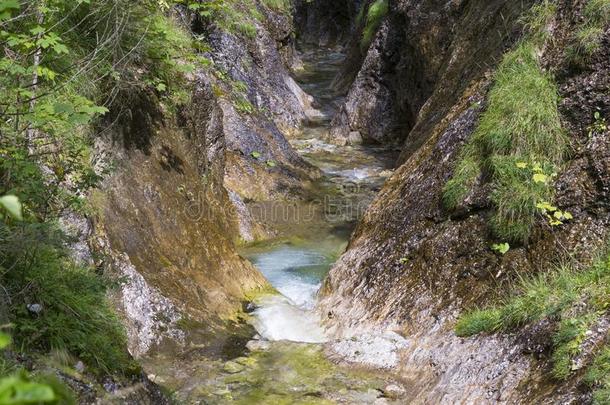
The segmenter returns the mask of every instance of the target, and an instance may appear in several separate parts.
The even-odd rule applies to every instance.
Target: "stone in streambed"
[[[235,374],[241,372],[245,369],[245,366],[234,361],[227,361],[223,367],[223,371],[230,374]]]
[[[265,351],[269,350],[270,346],[270,342],[269,341],[259,340],[251,340],[246,344],[246,348],[251,351]]]
[[[347,144],[352,146],[355,145],[359,145],[363,143],[363,139],[359,131],[353,131],[349,133],[347,140]]]
[[[405,388],[397,384],[389,384],[382,390],[384,395],[389,398],[394,399],[400,398],[406,394],[406,392]]]

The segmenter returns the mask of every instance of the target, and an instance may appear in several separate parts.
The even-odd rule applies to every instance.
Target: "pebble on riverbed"
[[[269,350],[270,346],[270,342],[265,340],[251,340],[246,344],[246,348],[251,351],[265,351]]]

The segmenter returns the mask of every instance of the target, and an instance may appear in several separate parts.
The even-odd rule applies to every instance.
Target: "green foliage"
[[[63,351],[84,361],[89,371],[96,373],[130,373],[133,365],[126,348],[126,338],[121,325],[106,299],[107,289],[113,285],[93,269],[75,265],[66,248],[69,240],[59,229],[56,219],[66,211],[86,212],[85,194],[100,181],[92,166],[91,146],[102,122],[101,117],[110,113],[110,121],[131,107],[133,99],[143,92],[155,92],[170,108],[179,105],[190,95],[185,76],[198,67],[208,66],[210,61],[196,55],[192,38],[168,14],[173,1],[147,0],[136,2],[125,0],[34,0],[30,1],[0,0],[0,91],[3,96],[0,102],[0,266],[0,285],[11,301],[9,312],[15,346],[21,350],[43,354],[53,351]],[[14,375],[8,396],[23,395],[14,390],[15,384],[32,388],[32,383],[26,375]],[[11,373],[16,366],[5,361],[0,368]],[[53,388],[58,400],[66,397]],[[33,303],[41,310],[30,311]],[[198,43],[195,48],[202,51],[204,46]]]
[[[234,101],[234,105],[237,111],[241,113],[247,114],[251,114],[255,112],[257,110],[256,109],[252,103],[246,98],[242,96],[237,96]]]
[[[121,325],[105,298],[109,283],[91,270],[72,263],[64,250],[65,238],[57,228],[49,224],[22,224],[10,227],[0,222],[0,267],[3,285],[11,298],[10,316],[14,329],[14,337],[17,345],[45,353],[52,350],[66,350],[81,359],[96,372],[124,372],[132,365],[126,350],[126,339]],[[38,304],[43,309],[34,315],[27,309],[30,304]]]
[[[587,373],[585,379],[589,385],[596,388],[594,395],[594,403],[600,405],[610,403],[610,346],[607,345],[601,349]]]
[[[291,4],[289,0],[262,0],[263,4],[264,4],[268,7],[276,11],[280,11],[281,12],[286,13],[290,12]]]
[[[4,349],[11,344],[11,340],[10,336],[4,333],[0,332],[0,349]]]
[[[530,34],[530,39],[534,41],[538,44],[540,44],[549,39],[549,33],[548,28],[557,11],[557,6],[554,1],[549,0],[545,0],[531,7],[521,18],[521,22],[525,28]]]
[[[537,204],[537,208],[546,216],[548,221],[551,226],[555,226],[562,225],[566,221],[573,219],[572,214],[566,211],[561,211],[556,207],[547,202],[544,201]]]
[[[389,10],[389,4],[388,0],[377,0],[369,6],[366,16],[366,23],[363,31],[361,43],[362,48],[367,48],[372,41],[376,33],[384,18],[387,14]]]
[[[456,325],[455,329],[457,336],[470,336],[485,332],[497,331],[501,326],[501,314],[499,310],[495,309],[479,309],[467,313],[462,316]]]
[[[29,404],[50,403],[73,404],[75,402],[71,393],[66,386],[55,378],[48,376],[38,377],[35,382],[26,372],[22,371],[11,376],[0,378],[0,405],[22,405]],[[4,349],[10,344],[11,340],[9,336],[0,331],[0,349]],[[9,373],[1,373],[5,376]]]
[[[502,239],[518,242],[527,240],[538,212],[537,203],[552,200],[553,188],[550,179],[557,170],[563,158],[567,143],[557,110],[559,97],[553,79],[539,68],[535,47],[532,41],[524,41],[505,56],[496,73],[494,84],[489,94],[489,106],[482,116],[476,130],[461,152],[453,176],[444,188],[444,204],[451,209],[456,208],[466,197],[479,178],[485,174],[492,185],[491,200],[496,209],[491,221],[495,235]]]
[[[258,10],[254,0],[211,0],[207,1],[193,0],[175,0],[175,3],[185,5],[190,10],[196,13],[208,24],[213,24],[226,31],[238,35],[242,35],[248,38],[256,38],[256,28],[253,20],[262,20],[263,16]],[[264,4],[277,11],[287,12],[289,5],[288,0],[265,0]]]
[[[605,119],[598,110],[594,114],[594,122],[588,128],[588,135],[590,139],[595,136],[603,133],[610,128],[607,123],[606,119]]]
[[[553,375],[560,380],[570,376],[573,370],[572,363],[573,357],[580,353],[580,348],[588,330],[597,319],[610,308],[610,247],[592,264],[584,269],[573,267],[561,267],[552,272],[521,280],[514,293],[503,299],[498,305],[483,309],[474,310],[463,315],[456,325],[456,333],[460,336],[469,336],[484,332],[508,331],[521,326],[544,319],[559,320],[559,327],[552,336],[553,344]],[[590,370],[588,380],[593,384],[602,385],[606,390],[610,389],[610,366],[604,364],[599,359]],[[600,357],[607,356],[606,352],[602,351]]]
[[[28,379],[27,375],[23,374],[0,379],[0,404],[5,405],[20,405],[31,404],[50,403],[56,401],[56,397],[52,388],[47,385],[33,382]]]
[[[52,389],[56,398],[54,402],[55,404],[66,405],[76,405],[77,401],[74,393],[69,386],[64,383],[63,381],[53,374],[44,374],[40,375],[35,375],[31,377],[34,382],[45,385]]]
[[[507,253],[510,249],[510,245],[507,243],[499,243],[501,244],[496,244],[492,245],[492,250],[493,250],[503,255]]]
[[[8,216],[18,220],[23,220],[22,211],[22,206],[19,200],[16,196],[9,195],[7,196],[0,197],[0,208],[3,208]]]

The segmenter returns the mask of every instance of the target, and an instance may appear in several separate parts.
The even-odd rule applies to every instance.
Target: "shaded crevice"
[[[319,0],[315,1],[301,0],[296,0],[294,4],[295,9],[294,14],[294,19],[297,36],[299,43],[308,45],[329,46],[343,45],[349,39],[352,28],[355,24],[356,18],[361,2],[360,0]]]

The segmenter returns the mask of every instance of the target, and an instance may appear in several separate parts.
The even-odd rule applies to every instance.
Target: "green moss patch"
[[[254,352],[247,358],[236,359],[232,364],[224,380],[231,394],[231,403],[242,404],[313,404],[322,405],[335,403],[328,399],[330,394],[340,391],[367,392],[368,389],[384,387],[382,381],[362,372],[352,371],[348,372],[333,364],[326,358],[319,346],[304,344],[275,342],[271,350]],[[235,363],[240,366],[234,368]]]
[[[377,0],[370,5],[366,14],[366,23],[363,31],[361,43],[362,48],[367,48],[372,41],[384,18],[388,14],[389,8],[389,4],[388,0]],[[359,18],[363,18],[363,12],[362,10]]]

